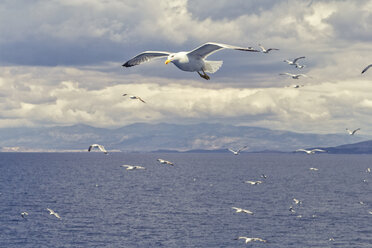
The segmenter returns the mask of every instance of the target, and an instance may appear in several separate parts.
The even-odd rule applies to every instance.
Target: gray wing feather
[[[295,58],[293,61],[294,64],[295,62],[296,64],[297,60],[305,58],[305,56],[303,56],[301,57]]]
[[[219,43],[208,42],[189,52],[188,55],[204,58],[205,58],[214,53],[222,49],[230,49],[243,51],[258,52],[260,52],[259,51],[249,47],[248,48],[233,46],[225,44]]]
[[[367,71],[371,66],[372,68],[372,64],[368,65],[366,68],[365,67],[361,73],[362,74]]]
[[[170,52],[156,51],[147,51],[137,55],[123,64],[122,66],[127,67],[129,67],[141,64],[142,63],[147,62],[153,59],[169,56]]]

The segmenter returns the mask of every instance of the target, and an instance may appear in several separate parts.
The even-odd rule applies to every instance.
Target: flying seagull
[[[296,212],[292,206],[290,206],[289,209],[290,212],[295,213]]]
[[[129,98],[132,99],[137,99],[144,103],[146,103],[142,98],[138,96],[130,95]],[[123,96],[127,96],[129,94],[123,94]]]
[[[55,212],[51,209],[47,208],[48,212],[49,210],[50,215],[54,215],[56,218],[60,219],[61,218],[58,213]]]
[[[296,152],[303,151],[301,152],[306,152],[308,154],[315,154],[317,152],[326,152],[325,150],[319,149],[305,150],[307,149],[297,149]]]
[[[165,164],[174,166],[175,165],[171,162],[166,160],[161,159],[157,159],[157,162],[158,160],[161,164]]]
[[[30,215],[26,212],[22,212],[21,215],[21,217],[25,219],[26,217],[26,216]]]
[[[250,211],[245,209],[234,207],[231,208],[236,210],[236,213],[245,213],[253,215],[253,212]]]
[[[303,203],[299,200],[295,198],[293,198],[293,200],[296,205],[301,204]]]
[[[367,168],[366,171],[368,173],[372,172],[371,171],[371,168]]]
[[[145,167],[132,165],[121,165],[121,167],[125,167],[127,171],[128,170],[132,170],[143,169],[141,170],[146,169]]]
[[[211,79],[205,72],[212,73],[217,71],[222,65],[223,61],[211,61],[205,60],[208,56],[220,50],[225,49],[229,49],[252,52],[260,52],[250,47],[246,48],[234,46],[229,45],[220,43],[208,42],[198,47],[191,51],[185,52],[178,52],[174,53],[161,51],[146,51],[139,54],[134,57],[123,64],[124,67],[129,67],[137,65],[151,60],[157,58],[161,58],[168,57],[164,64],[172,63],[181,70],[186,71],[193,72],[197,72],[199,76],[207,80]]]
[[[108,153],[105,149],[103,145],[95,144],[93,144],[89,146],[88,151],[89,152],[94,148],[98,148],[98,149],[106,154],[108,154]]]
[[[318,171],[320,169],[312,167],[310,168],[309,169],[309,170]]]
[[[260,238],[251,238],[243,236],[238,237],[236,240],[243,239],[245,239],[245,243],[248,243],[254,241],[267,242],[267,241]]]
[[[231,149],[232,148],[229,148],[227,149],[235,155],[238,155],[240,152],[246,148],[248,147],[246,146],[245,146],[241,148],[236,151]]]
[[[257,185],[262,183],[262,181],[245,181],[245,183],[253,185]]]
[[[303,74],[297,74],[285,73],[281,73],[278,75],[285,75],[289,76],[293,79],[300,79],[298,78],[302,76],[303,77],[309,77],[307,75]]]
[[[288,63],[290,65],[295,65],[297,69],[298,68],[301,69],[305,66],[304,65],[300,65],[296,62],[300,59],[304,59],[306,57],[304,56],[300,56],[302,57],[298,57],[293,60],[284,60],[284,62]]]
[[[369,65],[362,70],[361,74],[365,73],[371,66],[372,68],[372,64]]]
[[[347,127],[346,130],[349,134],[350,135],[354,135],[358,130],[359,132],[360,128],[358,128],[354,130],[349,130]]]
[[[285,87],[296,88],[300,88],[305,86],[306,85],[301,85],[296,84],[288,86]]]
[[[260,47],[263,53],[268,53],[273,50],[280,50],[276,48],[271,48],[265,49],[261,44],[257,45]]]

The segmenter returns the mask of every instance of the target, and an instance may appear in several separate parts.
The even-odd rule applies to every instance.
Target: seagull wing
[[[355,129],[352,133],[353,134],[355,134],[358,130],[359,132],[360,128]]]
[[[287,75],[293,77],[291,76],[296,76],[294,74],[288,73],[281,73],[278,75]]]
[[[144,52],[139,54],[134,57],[123,64],[122,66],[127,67],[129,67],[141,64],[145,62],[149,61],[153,59],[165,57],[169,56],[170,52],[156,51],[146,51]]]
[[[105,153],[106,155],[107,153],[107,152],[103,145],[98,145],[99,150]]]
[[[89,152],[94,148],[99,146],[97,144],[93,144],[89,146],[88,151]]]
[[[274,50],[280,50],[276,48],[270,48],[266,50],[268,51],[267,52]]]
[[[142,98],[138,97],[136,98],[139,99],[141,102],[146,103]]]
[[[293,61],[293,63],[296,63],[298,61],[296,60],[303,59],[305,58],[305,56],[300,56],[302,57],[295,58]]]
[[[198,57],[205,58],[214,53],[222,49],[230,49],[244,51],[255,52],[259,52],[259,51],[249,47],[248,48],[233,46],[225,44],[219,43],[208,42],[189,52],[188,53],[189,56],[193,56]]]
[[[233,153],[235,153],[235,151],[230,148],[228,148],[229,151]]]
[[[245,146],[241,148],[237,151],[239,153],[240,152],[246,148],[248,147],[246,146]]]
[[[371,66],[372,68],[372,64],[368,65],[366,68],[365,67],[361,73],[362,74],[367,71]]]
[[[311,151],[317,152],[315,151],[320,152],[327,152],[325,150],[319,149],[314,149]]]
[[[303,149],[297,149],[296,152],[300,151],[307,152],[307,150]]]

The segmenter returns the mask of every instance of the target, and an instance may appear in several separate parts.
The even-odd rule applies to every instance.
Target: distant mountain
[[[352,136],[345,134],[321,134],[299,133],[255,127],[204,123],[188,125],[159,123],[161,124],[153,124],[138,123],[114,129],[98,128],[86,125],[61,126],[33,128],[24,127],[20,128],[0,128],[0,146],[3,151],[57,151],[86,150],[91,143],[98,143],[104,145],[108,150],[135,151],[153,151],[164,150],[181,151],[196,150],[224,151],[229,147],[235,149],[247,145],[246,152],[267,151],[292,151],[299,148],[314,147],[333,147],[338,145],[361,141],[367,138],[360,135]]]
[[[358,142],[358,143],[342,145],[334,147],[332,147],[324,148],[329,152],[327,153],[340,154],[372,154],[372,140],[367,140],[369,141]]]

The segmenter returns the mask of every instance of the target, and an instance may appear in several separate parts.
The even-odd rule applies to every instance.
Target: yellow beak
[[[172,61],[168,59],[165,61],[165,64],[167,64]]]

